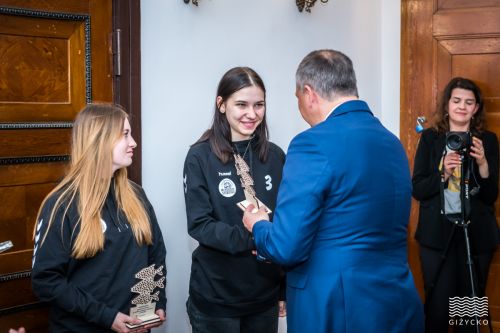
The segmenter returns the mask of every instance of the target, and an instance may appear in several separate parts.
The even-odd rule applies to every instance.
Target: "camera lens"
[[[460,135],[454,134],[449,134],[447,138],[446,143],[449,149],[454,150],[459,150],[463,148],[464,147],[464,143],[462,138]]]

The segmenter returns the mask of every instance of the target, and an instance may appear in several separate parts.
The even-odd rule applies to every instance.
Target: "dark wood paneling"
[[[24,326],[27,333],[47,333],[47,325],[48,309],[36,307],[36,308],[22,311],[14,312],[9,314],[5,314],[0,316],[0,332],[8,332],[10,328],[18,328]]]
[[[7,157],[53,155],[66,155],[70,153],[70,148],[68,144],[71,138],[71,129],[46,129],[24,130],[17,130],[3,131],[0,136],[0,157]]]
[[[0,254],[0,262],[11,252],[25,250],[32,250],[33,246],[33,230],[38,210],[43,199],[50,190],[54,187],[55,183],[50,182],[41,184],[27,184],[12,186],[4,186],[0,187],[0,201],[3,207],[0,219],[0,234],[4,240],[11,240],[15,246],[10,250]],[[26,270],[32,267],[21,267],[17,270]]]
[[[27,267],[31,267],[32,259],[32,249],[26,250],[19,250],[17,245],[15,243],[13,248],[7,252],[0,254],[0,260],[2,264],[0,266],[0,274],[5,275],[19,274],[19,272],[25,272]],[[0,286],[2,290],[0,293],[3,292],[4,287],[3,282],[0,282]]]
[[[16,306],[38,302],[36,298],[31,292],[31,284],[30,278],[22,278],[20,279],[15,279],[3,282],[2,283],[2,296],[0,299],[0,308],[3,309],[10,308]]]
[[[57,182],[65,172],[66,164],[55,162],[54,163],[26,164],[0,165],[0,183],[2,187],[15,186],[24,186],[27,184],[43,184],[51,182]]]

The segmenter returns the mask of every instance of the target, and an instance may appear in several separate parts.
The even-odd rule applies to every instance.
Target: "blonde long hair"
[[[112,154],[114,146],[123,134],[124,121],[129,117],[121,106],[109,104],[88,104],[78,115],[74,123],[72,134],[72,142],[71,163],[68,171],[63,179],[47,196],[43,201],[37,216],[38,222],[43,207],[51,196],[57,196],[48,221],[48,226],[43,238],[42,243],[54,221],[56,213],[64,203],[65,207],[63,219],[76,199],[78,209],[80,230],[77,236],[72,249],[72,256],[77,259],[91,258],[104,248],[104,235],[101,225],[101,214],[112,180],[114,184],[118,208],[125,214],[138,244],[152,244],[152,235],[150,222],[143,203],[139,197],[137,191],[127,177],[127,168],[117,169],[112,178]]]

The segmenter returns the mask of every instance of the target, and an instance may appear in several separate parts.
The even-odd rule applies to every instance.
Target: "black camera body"
[[[457,152],[463,155],[470,151],[470,148],[472,144],[472,136],[470,132],[465,132],[451,131],[446,134],[446,145],[449,149]]]

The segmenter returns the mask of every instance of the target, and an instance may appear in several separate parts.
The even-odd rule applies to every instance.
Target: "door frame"
[[[134,152],[134,162],[128,170],[130,179],[139,184],[142,184],[142,157],[141,112],[141,57],[140,0],[113,0],[112,5],[113,9],[112,13],[113,21],[113,55],[114,71],[113,84],[113,102],[122,105],[128,113],[131,119],[131,127],[134,138],[138,145]]]

